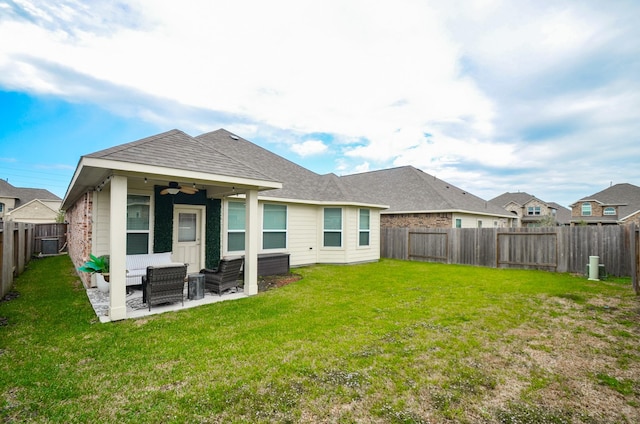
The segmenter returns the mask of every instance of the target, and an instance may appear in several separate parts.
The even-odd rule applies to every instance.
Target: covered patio
[[[96,256],[110,255],[110,289],[106,300],[103,295],[94,295],[87,278],[83,277],[89,295],[101,321],[115,321],[138,316],[143,311],[136,306],[136,291],[128,291],[126,258],[129,254],[172,252],[173,261],[188,264],[188,273],[198,272],[201,268],[215,268],[221,255],[221,238],[222,202],[227,196],[243,200],[247,208],[244,223],[244,292],[221,296],[207,294],[202,301],[185,301],[185,307],[257,294],[257,260],[260,232],[259,224],[258,195],[260,191],[282,188],[282,184],[239,162],[212,149],[207,145],[177,130],[173,130],[163,134],[87,155],[81,158],[63,203],[71,229],[69,236],[69,254],[77,267],[92,254]],[[181,232],[184,217],[193,218],[190,244],[183,243]],[[152,312],[162,312],[163,307],[152,308]],[[183,307],[179,304],[166,306],[170,308]]]
[[[240,287],[238,290],[232,289],[219,295],[206,290],[202,299],[188,299],[186,286],[185,289],[184,306],[181,302],[176,302],[159,305],[154,305],[150,311],[148,307],[142,300],[142,290],[132,290],[126,294],[126,319],[133,319],[142,318],[162,313],[187,309],[191,308],[225,301],[242,299],[248,297]],[[110,298],[109,293],[105,293],[95,288],[90,288],[86,290],[88,298],[95,312],[98,319],[103,323],[111,321],[109,314],[109,306]]]

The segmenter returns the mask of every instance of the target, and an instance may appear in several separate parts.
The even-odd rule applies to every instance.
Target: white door
[[[204,231],[202,223],[202,219],[204,207],[190,206],[180,206],[176,205],[174,209],[173,251],[173,257],[174,261],[188,264],[188,273],[194,273],[203,268],[204,247],[202,242]]]

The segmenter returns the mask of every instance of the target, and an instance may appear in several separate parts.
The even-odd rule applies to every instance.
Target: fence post
[[[13,231],[14,225],[12,220],[5,220],[3,224],[3,230],[2,235],[3,239],[2,264],[2,276],[1,280],[2,285],[1,287],[2,291],[1,293],[3,298],[8,293],[12,286],[13,280],[13,265],[14,261],[13,244]]]
[[[631,271],[633,288],[636,294],[640,296],[640,230],[635,223],[631,223],[629,231],[630,231],[629,243],[630,247]]]

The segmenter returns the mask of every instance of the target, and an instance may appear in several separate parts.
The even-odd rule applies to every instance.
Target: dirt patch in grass
[[[258,279],[258,288],[259,292],[263,292],[274,289],[282,287],[286,285],[300,280],[302,277],[301,275],[292,273],[286,273],[288,274],[283,274],[268,276],[260,276]]]
[[[512,330],[504,334],[509,343],[501,343],[494,357],[484,364],[503,376],[489,399],[483,401],[480,410],[493,411],[492,416],[502,422],[534,422],[538,419],[548,422],[640,422],[640,411],[637,406],[640,395],[640,355],[637,350],[637,330],[624,325],[632,305],[624,305],[611,298],[605,300],[593,299],[583,305],[566,299],[546,299],[539,315],[545,317],[544,323],[534,320],[529,324]],[[522,420],[525,416],[534,421]]]

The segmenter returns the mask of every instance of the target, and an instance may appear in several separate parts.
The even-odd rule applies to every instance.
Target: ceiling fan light
[[[174,195],[178,193],[179,191],[179,189],[177,188],[171,187],[167,189],[167,192],[170,194]]]

